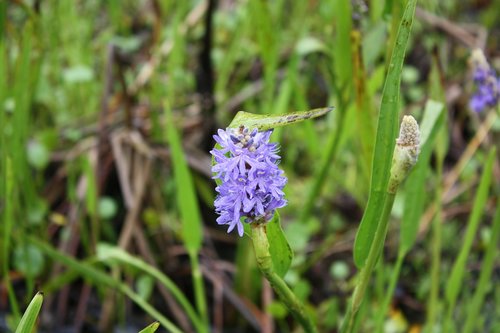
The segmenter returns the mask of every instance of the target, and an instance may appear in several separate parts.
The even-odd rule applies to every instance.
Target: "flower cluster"
[[[471,61],[473,68],[473,79],[476,87],[476,91],[471,98],[469,104],[471,109],[476,112],[480,112],[489,107],[494,107],[499,103],[500,97],[500,77],[497,77],[495,72],[489,65],[482,51],[478,50],[474,50],[471,57]]]
[[[214,158],[215,163],[212,168],[215,179],[220,179],[221,183],[216,189],[218,195],[215,201],[216,212],[220,215],[217,219],[218,225],[229,225],[228,232],[231,232],[236,226],[239,236],[244,235],[242,220],[248,223],[259,220],[267,221],[272,218],[276,209],[285,206],[287,202],[284,198],[283,190],[287,180],[277,165],[281,159],[278,153],[278,144],[268,142],[272,131],[259,132],[255,129],[251,131],[243,126],[239,128],[229,128],[225,130],[219,129],[218,135],[214,135],[215,141],[220,145],[219,149],[215,148],[211,152]]]

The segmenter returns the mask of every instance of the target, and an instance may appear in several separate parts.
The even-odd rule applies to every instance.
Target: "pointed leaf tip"
[[[231,123],[228,127],[236,128],[240,126],[244,126],[248,128],[256,128],[260,131],[263,131],[296,123],[309,119],[317,118],[326,114],[334,109],[331,105],[330,107],[320,108],[304,111],[300,111],[276,115],[265,115],[255,114],[243,111],[239,111]]]

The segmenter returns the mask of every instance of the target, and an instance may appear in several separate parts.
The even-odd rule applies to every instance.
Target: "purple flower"
[[[485,58],[483,53],[479,50],[475,50],[472,55],[472,64],[474,68],[473,77],[476,89],[469,102],[469,105],[472,110],[476,112],[480,112],[487,108],[494,107],[498,105],[500,98],[500,77],[498,77],[493,69],[491,69]]]
[[[284,198],[283,188],[288,180],[283,175],[283,171],[278,168],[280,157],[278,153],[278,144],[268,142],[272,131],[259,132],[255,129],[251,130],[242,126],[238,128],[229,128],[225,130],[219,129],[214,138],[221,148],[210,151],[216,161],[211,170],[215,174],[214,178],[221,180],[221,184],[215,188],[218,193],[215,203],[215,210],[220,215],[217,219],[218,225],[229,225],[228,233],[237,227],[239,236],[244,234],[242,220],[247,223],[262,219],[267,221],[272,218],[276,209],[285,206],[287,202]]]

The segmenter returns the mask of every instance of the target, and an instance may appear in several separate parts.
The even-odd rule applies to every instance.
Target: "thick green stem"
[[[252,223],[252,239],[257,263],[263,275],[270,283],[272,287],[281,300],[287,307],[294,317],[301,325],[306,333],[317,333],[317,330],[311,318],[307,315],[303,306],[292,291],[285,282],[274,270],[271,255],[269,249],[269,244],[267,236],[265,224],[258,223]]]
[[[369,253],[365,263],[360,273],[359,280],[353,293],[350,308],[349,308],[340,331],[342,333],[352,332],[354,326],[356,314],[363,300],[371,275],[384,244],[388,228],[389,217],[391,212],[395,197],[395,191],[387,194],[383,209]]]

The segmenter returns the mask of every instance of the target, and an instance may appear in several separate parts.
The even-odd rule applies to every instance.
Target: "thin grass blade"
[[[33,298],[21,319],[21,320],[15,332],[18,333],[29,333],[33,332],[38,315],[42,306],[43,300],[43,294],[39,292]]]
[[[159,322],[155,322],[149,325],[145,328],[138,333],[154,333],[159,328],[160,324]]]
[[[148,303],[140,296],[136,293],[126,284],[113,278],[106,273],[94,267],[88,263],[79,261],[58,251],[48,244],[34,237],[28,237],[28,241],[32,244],[36,245],[39,249],[55,261],[63,264],[69,268],[76,271],[87,279],[88,282],[96,286],[116,289],[128,297],[147,313],[160,323],[163,327],[171,332],[178,333],[182,333],[182,331],[173,323]]]
[[[181,218],[182,237],[187,250],[191,253],[197,253],[201,247],[202,241],[202,222],[200,212],[192,178],[184,154],[179,135],[174,125],[170,107],[165,102],[167,139],[170,147],[176,187],[178,205]]]
[[[467,259],[470,253],[475,236],[488,199],[488,194],[492,180],[493,170],[496,154],[496,148],[492,147],[489,153],[485,164],[476,195],[473,206],[472,211],[467,224],[467,228],[465,234],[459,254],[453,266],[452,271],[446,285],[445,294],[448,305],[446,323],[451,324],[451,318],[455,303],[458,296],[463,287],[462,283],[464,278]]]
[[[481,321],[477,320],[486,295],[488,285],[495,282],[491,281],[491,276],[493,271],[496,255],[498,258],[498,242],[500,238],[500,206],[497,202],[497,207],[493,223],[491,235],[483,261],[479,281],[468,310],[466,321],[463,333],[470,333],[474,331],[479,332],[483,332],[482,327],[477,327]]]
[[[145,262],[141,259],[133,256],[118,247],[102,243],[98,245],[97,251],[98,259],[106,261],[111,260],[115,260],[121,263],[131,266],[152,276],[169,290],[182,307],[198,331],[203,333],[204,329],[203,322],[196,312],[187,298],[183,293],[171,279],[160,271],[154,267]]]

